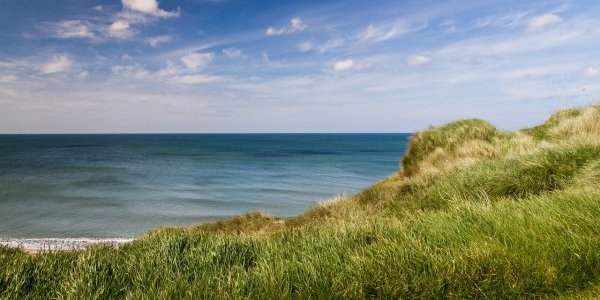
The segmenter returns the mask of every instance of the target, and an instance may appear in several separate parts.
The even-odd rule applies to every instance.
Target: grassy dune
[[[397,173],[354,196],[324,202],[295,218],[281,219],[255,214],[244,215],[230,220],[186,228],[159,229],[121,248],[97,247],[77,252],[58,252],[29,255],[19,250],[0,248],[0,299],[47,299],[176,298],[327,299],[399,298],[404,299],[496,299],[503,298],[600,299],[600,105],[559,112],[540,126],[515,132],[502,132],[482,120],[465,120],[421,132],[415,135]]]

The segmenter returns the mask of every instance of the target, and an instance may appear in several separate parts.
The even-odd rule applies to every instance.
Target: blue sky
[[[501,1],[384,1],[380,0],[360,1],[142,0],[68,0],[42,1],[0,0],[0,133],[99,132],[408,132],[460,118],[477,117],[489,120],[501,128],[513,129],[539,123],[557,108],[595,103],[600,99],[600,6],[595,0]]]

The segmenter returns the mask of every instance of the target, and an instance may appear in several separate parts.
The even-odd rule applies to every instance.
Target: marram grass
[[[600,299],[600,107],[592,106],[558,113],[543,125],[516,132],[502,132],[480,120],[462,121],[418,133],[412,140],[399,172],[354,196],[320,204],[297,217],[286,219],[250,214],[224,221],[185,228],[165,228],[154,231],[121,248],[96,247],[83,251],[28,254],[19,250],[0,248],[0,299],[366,299]]]

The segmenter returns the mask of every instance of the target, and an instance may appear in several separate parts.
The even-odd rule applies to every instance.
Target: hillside
[[[297,217],[286,219],[250,214],[225,221],[186,228],[166,228],[157,230],[121,248],[97,247],[82,251],[27,254],[19,250],[0,248],[0,299],[35,299],[190,298],[312,299],[319,298],[360,299],[364,298],[449,299],[475,298],[480,299],[550,298],[563,299],[594,299],[600,296],[600,105],[558,112],[540,126],[513,132],[503,132],[483,120],[465,120],[426,130],[414,136],[397,173],[352,197],[335,199],[320,204]]]

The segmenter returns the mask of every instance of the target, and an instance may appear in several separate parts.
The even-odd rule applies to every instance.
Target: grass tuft
[[[464,120],[456,122],[440,127],[430,129],[416,134],[412,139],[407,151],[402,160],[402,166],[405,174],[410,175],[418,172],[420,165],[425,159],[434,155],[438,152],[444,153],[444,155],[450,155],[456,151],[460,146],[473,141],[479,141],[489,143],[500,134],[494,126],[482,120],[474,119],[470,120]]]

